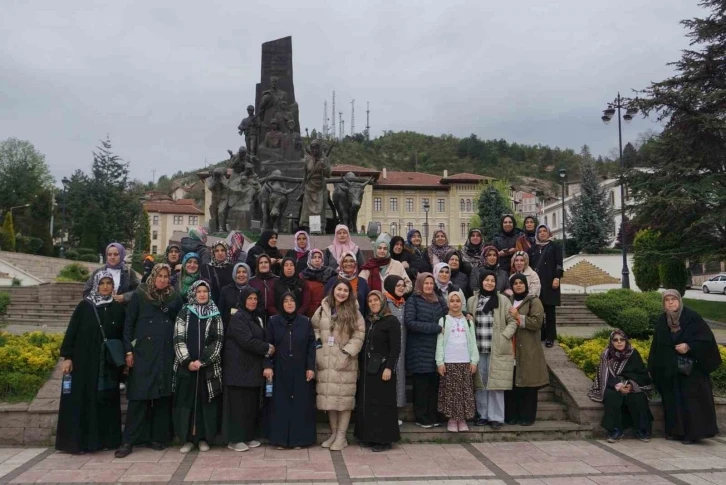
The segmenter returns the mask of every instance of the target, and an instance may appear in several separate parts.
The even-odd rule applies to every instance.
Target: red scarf
[[[389,257],[385,258],[373,258],[364,264],[361,269],[365,269],[369,271],[368,285],[370,290],[383,291],[380,267],[389,265],[392,258]]]

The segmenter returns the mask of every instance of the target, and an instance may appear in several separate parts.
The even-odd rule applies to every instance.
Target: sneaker
[[[639,430],[635,432],[635,436],[641,441],[646,443],[650,441],[650,436],[648,432],[644,430]]]
[[[459,420],[457,424],[458,424],[458,431],[463,432],[469,431],[469,428],[465,420]]]
[[[194,447],[193,443],[191,442],[185,442],[180,448],[180,453],[185,454],[189,453]]]
[[[430,429],[434,427],[434,425],[432,424],[425,424],[418,422],[415,423],[415,424],[420,427],[426,429]]]
[[[245,452],[249,450],[249,449],[248,445],[243,442],[238,442],[240,443],[232,443],[228,444],[228,449],[239,452]]]
[[[122,444],[114,453],[115,458],[124,458],[128,456],[128,455],[132,453],[133,448],[131,444]]]
[[[474,423],[474,426],[485,426],[491,423],[486,419],[479,418],[481,419],[477,419]]]
[[[372,445],[371,451],[374,452],[382,452],[387,451],[392,449],[392,445],[389,443],[385,443],[383,444],[377,444],[373,446]]]
[[[448,422],[447,426],[447,430],[450,432],[457,433],[459,430],[458,424],[457,420],[450,419]]]
[[[402,426],[403,422],[402,420],[398,420],[398,426]]]
[[[204,440],[200,440],[198,447],[200,452],[208,452],[210,448],[209,444],[205,441]]]
[[[503,423],[498,421],[492,421],[488,424],[492,427],[491,428],[496,430],[501,428],[503,425]]]
[[[617,442],[622,438],[624,433],[620,430],[616,428],[608,435],[607,441],[610,443],[614,443]]]
[[[554,346],[554,342],[551,340],[546,340],[545,342],[545,346],[548,348],[552,348]]]
[[[246,443],[249,448],[256,448],[261,446],[261,444],[259,441],[253,440]]]
[[[431,426],[436,427],[440,427],[442,424],[441,423],[437,421],[438,422],[433,423],[433,425]]]

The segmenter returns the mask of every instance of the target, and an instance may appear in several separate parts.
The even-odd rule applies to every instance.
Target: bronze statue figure
[[[255,108],[250,104],[247,108],[248,117],[244,118],[238,127],[239,134],[245,136],[245,143],[248,152],[253,155],[257,155],[257,150],[259,141],[260,125],[260,119],[254,114]]]
[[[316,139],[311,142],[310,147],[310,153],[305,157],[304,164],[304,188],[300,221],[300,225],[306,227],[310,227],[309,220],[311,216],[320,216],[321,220],[321,230],[324,234],[326,221],[325,212],[325,207],[328,197],[326,183],[326,178],[331,176],[332,168],[330,162],[324,155],[322,151],[320,141]]]

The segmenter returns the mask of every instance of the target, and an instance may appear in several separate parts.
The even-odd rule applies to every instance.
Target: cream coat
[[[513,386],[513,375],[515,359],[512,338],[517,333],[518,321],[508,312],[512,305],[508,298],[498,293],[499,305],[493,312],[492,343],[488,377],[486,389],[491,391],[504,390],[511,390]],[[467,309],[472,315],[476,315],[478,296],[473,296],[467,300]]]
[[[355,398],[358,373],[358,356],[363,346],[365,335],[365,323],[361,314],[357,312],[356,330],[352,336],[340,335],[337,327],[331,332],[331,310],[326,297],[311,319],[316,339],[320,339],[323,347],[316,350],[316,372],[317,410],[349,411],[354,409]],[[328,345],[328,339],[332,333],[335,340],[333,346]]]
[[[413,286],[412,282],[405,270],[401,262],[391,259],[385,276],[381,275],[381,286],[383,289],[383,280],[390,275],[396,275],[402,278],[406,286],[406,294],[411,293]],[[370,274],[369,270],[360,270],[359,277],[364,279],[370,284],[369,278]]]

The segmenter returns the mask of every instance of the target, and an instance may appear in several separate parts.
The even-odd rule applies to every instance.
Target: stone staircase
[[[563,294],[561,297],[561,306],[557,308],[556,312],[557,320],[557,326],[569,326],[576,325],[581,326],[585,325],[600,326],[607,326],[607,323],[595,315],[586,307],[585,302],[587,295],[575,294]]]
[[[37,286],[15,287],[3,289],[11,294],[11,301],[4,319],[4,324],[28,327],[27,332],[40,329],[62,331],[66,328],[75,308],[82,298],[83,283],[45,283]]]

